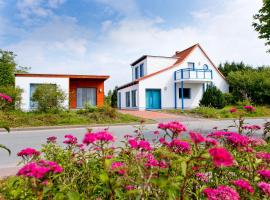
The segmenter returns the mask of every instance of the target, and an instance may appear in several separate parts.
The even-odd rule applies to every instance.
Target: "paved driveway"
[[[148,111],[130,110],[120,110],[118,111],[124,114],[128,114],[145,119],[149,119],[154,120],[158,122],[162,122],[171,121],[175,120],[184,122],[189,121],[208,121],[208,119],[196,118],[188,116],[182,115],[171,114],[155,111]]]

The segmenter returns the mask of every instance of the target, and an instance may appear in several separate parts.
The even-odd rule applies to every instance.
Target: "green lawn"
[[[237,113],[230,113],[229,111],[232,107],[236,107],[238,110],[239,111],[243,111],[243,110],[242,106],[227,106],[222,109],[218,109],[206,107],[199,107],[191,110],[187,110],[183,112],[179,109],[180,110],[164,110],[164,112],[176,114],[185,115],[192,115],[196,117],[213,118],[221,119],[224,118],[237,118]],[[256,111],[254,112],[245,114],[245,117],[270,117],[270,107],[268,106],[256,106]]]
[[[14,111],[4,112],[0,111],[0,127],[5,126],[13,128],[18,127],[27,127],[50,126],[73,125],[79,125],[102,124],[110,124],[121,123],[140,122],[139,118],[129,115],[120,113],[113,109],[105,110],[107,109],[99,109],[90,112],[81,110],[79,111],[64,111],[57,113],[46,113],[28,112]]]

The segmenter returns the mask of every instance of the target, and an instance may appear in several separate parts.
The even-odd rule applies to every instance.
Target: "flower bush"
[[[259,150],[263,146],[268,144],[263,140],[249,133],[249,128],[243,130],[241,134],[235,132],[215,130],[207,135],[188,130],[186,126],[179,122],[159,123],[158,130],[152,133],[151,140],[147,140],[140,127],[133,135],[125,135],[122,145],[115,147],[113,142],[117,139],[107,130],[96,132],[87,132],[81,142],[75,135],[66,135],[64,141],[60,141],[54,136],[48,138],[40,151],[29,148],[23,150],[18,153],[24,164],[15,177],[10,177],[0,185],[0,196],[4,199],[182,199],[234,200],[247,199],[270,199],[270,153]],[[60,143],[64,143],[64,148]]]

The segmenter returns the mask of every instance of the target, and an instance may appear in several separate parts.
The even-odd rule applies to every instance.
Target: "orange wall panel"
[[[77,95],[76,96],[77,90],[77,88],[96,88],[97,106],[99,107],[104,105],[104,80],[96,79],[76,79],[70,78],[69,87],[69,107],[72,109],[76,109]]]

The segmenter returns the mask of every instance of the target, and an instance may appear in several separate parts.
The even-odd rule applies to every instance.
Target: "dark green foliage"
[[[111,98],[111,107],[116,108],[117,106],[117,87],[115,87],[115,89],[113,91]]]
[[[255,29],[259,34],[259,38],[262,39],[266,40],[265,44],[266,46],[270,46],[270,9],[270,0],[263,0],[263,6],[256,15],[253,16],[254,20],[253,25]],[[267,52],[270,52],[270,50],[269,48]]]
[[[232,94],[230,93],[224,93],[223,96],[224,94],[225,104],[226,105],[231,105],[235,103],[234,100],[234,98]]]
[[[0,93],[3,93],[11,97],[12,98],[12,102],[5,105],[4,108],[1,109],[5,110],[10,110],[19,109],[21,104],[21,96],[22,90],[20,88],[16,88],[13,86],[0,86]]]
[[[43,84],[38,86],[33,94],[31,101],[37,102],[38,106],[38,111],[44,112],[55,111],[61,110],[63,107],[63,102],[64,102],[66,98],[66,94],[61,90],[59,86],[52,84]]]
[[[109,90],[107,95],[105,97],[105,104],[107,105],[111,105],[112,91],[113,90]]]
[[[270,105],[270,68],[268,67],[261,67],[261,68],[250,70],[241,71],[233,72],[229,73],[227,79],[231,89],[231,92],[235,99],[235,101],[238,101],[249,100],[257,104],[266,104]]]
[[[219,65],[218,69],[222,72],[225,77],[227,77],[230,72],[240,71],[252,69],[252,66],[247,65],[242,62],[238,63],[233,62],[229,63],[230,62],[226,62],[222,64],[219,64]]]
[[[204,93],[202,98],[200,102],[200,106],[212,107],[217,108],[223,108],[225,105],[225,101],[223,93],[215,86],[208,86],[205,92]]]
[[[15,75],[14,73],[16,68],[16,64],[14,58],[15,60],[15,54],[14,56],[13,52],[5,51],[0,50],[0,86],[13,86],[15,82]]]

